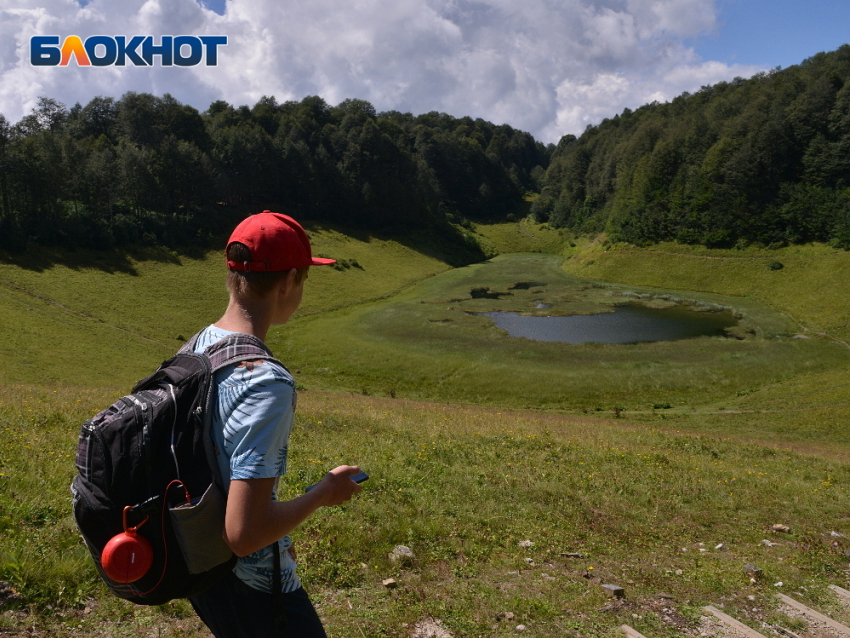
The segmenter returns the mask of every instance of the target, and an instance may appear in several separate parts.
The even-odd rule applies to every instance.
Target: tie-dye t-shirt
[[[293,422],[296,394],[294,381],[288,371],[276,363],[264,361],[249,367],[228,366],[216,372],[217,408],[212,417],[212,433],[222,476],[227,490],[232,479],[278,478],[286,473],[288,441]],[[273,565],[273,550],[270,546],[238,559],[234,572],[243,582],[260,591],[270,593],[272,589]],[[295,570],[295,564],[287,551],[292,543],[287,535],[278,542],[280,549],[282,592],[297,590],[301,585]],[[231,333],[211,325],[202,331],[195,346],[195,351],[199,352]]]

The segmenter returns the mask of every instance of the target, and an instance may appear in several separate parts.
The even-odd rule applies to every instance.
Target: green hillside
[[[490,319],[473,313],[496,310],[517,311],[530,314],[557,314],[605,312],[649,289],[599,283],[566,275],[557,256],[526,254],[502,255],[482,264],[451,270],[421,283],[392,298],[302,320],[270,333],[269,342],[299,373],[299,381],[307,387],[340,388],[351,391],[508,406],[578,410],[611,409],[615,405],[627,410],[646,410],[658,402],[689,407],[736,397],[738,392],[803,374],[850,366],[850,350],[826,339],[797,339],[798,325],[784,314],[751,299],[670,289],[654,290],[659,301],[666,296],[725,307],[741,315],[740,340],[710,337],[681,341],[619,345],[591,343],[576,345],[512,338],[493,326]],[[470,291],[486,288],[499,298],[472,298]],[[529,288],[516,288],[517,282],[537,282]],[[550,303],[551,308],[534,310],[538,302]]]
[[[456,636],[515,634],[518,623],[538,637],[621,636],[624,622],[657,638],[701,633],[701,606],[723,603],[725,610],[757,630],[765,621],[802,633],[806,626],[777,608],[774,593],[785,590],[846,622],[850,620],[826,586],[845,583],[850,446],[846,302],[837,294],[850,262],[850,254],[818,245],[779,249],[714,250],[671,244],[642,249],[525,221],[466,230],[493,258],[470,266],[451,269],[446,247],[426,237],[391,239],[315,226],[309,229],[317,254],[340,258],[340,268],[311,268],[303,307],[289,325],[272,329],[268,342],[293,371],[301,389],[288,474],[280,484],[281,498],[295,496],[335,464],[357,461],[372,477],[352,503],[321,512],[294,532],[302,576],[332,636],[410,636],[415,626],[431,618]],[[206,635],[184,600],[157,608],[136,607],[111,598],[100,584],[67,510],[78,425],[147,373],[195,330],[218,317],[226,301],[220,252],[191,254],[151,250],[126,253],[40,252],[37,257],[5,255],[0,291],[3,334],[0,386],[0,581],[8,582],[18,597],[5,599],[0,632],[52,636],[151,635],[199,638]],[[517,309],[534,313],[538,297],[552,302],[551,312],[597,312],[636,295],[658,305],[670,297],[731,308],[741,315],[741,339],[704,338],[628,346],[541,344],[508,337],[468,310]],[[626,599],[612,602],[600,587],[607,582],[625,587]],[[414,559],[395,562],[388,555],[400,543],[413,549]],[[763,570],[752,582],[742,568],[749,563]],[[472,298],[473,287],[507,294]],[[788,524],[788,533],[771,532],[775,523]],[[390,591],[380,583],[389,577],[399,584]]]
[[[227,302],[223,256],[217,251],[181,254],[163,249],[127,252],[40,251],[38,258],[4,254],[4,270],[0,278],[0,311],[5,338],[0,343],[0,383],[17,384],[106,386],[127,388],[150,372],[152,367],[178,349],[182,341],[221,316]],[[358,239],[334,230],[310,229],[317,254],[333,255],[348,266],[311,269],[307,295],[299,317],[390,295],[414,282],[449,268],[446,263],[395,241],[358,234]]]
[[[543,180],[542,192],[531,210],[537,220],[583,232],[608,231],[613,237],[641,245],[669,240],[724,248],[753,242],[776,246],[818,241],[845,248],[850,244],[850,47],[845,45],[833,52],[819,54],[788,68],[703,87],[693,94],[685,93],[666,103],[653,103],[612,116],[578,136],[567,135],[559,141]]]

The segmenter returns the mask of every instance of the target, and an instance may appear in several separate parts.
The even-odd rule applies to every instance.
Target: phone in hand
[[[369,476],[366,472],[362,471],[361,472],[351,477],[350,476],[351,480],[358,484],[363,482],[369,478]],[[305,492],[308,492],[316,486],[316,484],[306,487]]]

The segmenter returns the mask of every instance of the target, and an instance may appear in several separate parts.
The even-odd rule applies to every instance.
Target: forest
[[[369,102],[350,98],[333,107],[317,96],[281,103],[266,95],[251,108],[216,101],[204,113],[169,96],[129,92],[118,98],[99,96],[70,108],[54,99],[42,96],[31,113],[13,125],[0,114],[0,248],[21,249],[31,242],[45,245],[103,247],[140,244],[205,245],[247,213],[269,208],[318,222],[333,222],[352,229],[416,231],[429,228],[450,235],[471,221],[514,219],[528,212],[523,200],[539,194],[530,209],[535,221],[584,233],[608,232],[611,239],[641,245],[670,240],[718,248],[755,243],[773,247],[815,241],[850,250],[850,44],[818,55],[794,66],[707,86],[662,104],[654,103],[628,110],[548,146],[507,125],[440,113],[377,112]]]
[[[41,97],[32,112],[13,125],[0,114],[0,247],[23,250],[29,244],[99,248],[142,244],[205,245],[247,213],[269,208],[304,219],[337,223],[352,229],[412,230],[426,228],[455,229],[469,222],[511,214],[521,206],[526,192],[537,191],[553,147],[536,142],[530,134],[470,117],[457,118],[436,112],[416,116],[398,112],[377,113],[371,103],[351,98],[334,107],[316,96],[280,104],[272,97],[263,97],[252,108],[216,101],[203,113],[170,97],[128,92],[119,99],[101,96],[69,108],[53,98]]]
[[[800,64],[702,88],[694,94],[685,93],[665,104],[653,103],[632,111],[628,109],[596,126],[591,126],[579,137],[567,135],[559,141],[544,178],[542,192],[531,209],[536,220],[582,232],[608,231],[612,239],[640,245],[671,240],[722,248],[753,243],[774,247],[812,241],[828,242],[837,247],[850,248],[850,44],[832,52],[815,55]]]

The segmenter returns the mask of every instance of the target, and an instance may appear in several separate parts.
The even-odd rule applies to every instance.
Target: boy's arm
[[[330,471],[312,490],[290,501],[281,502],[271,501],[271,494],[275,484],[275,478],[237,479],[231,481],[227,501],[224,538],[227,544],[237,556],[245,556],[271,544],[288,534],[315,511],[321,507],[337,505],[349,500],[353,494],[360,492],[362,488],[349,478],[360,472],[358,466],[340,466]]]

